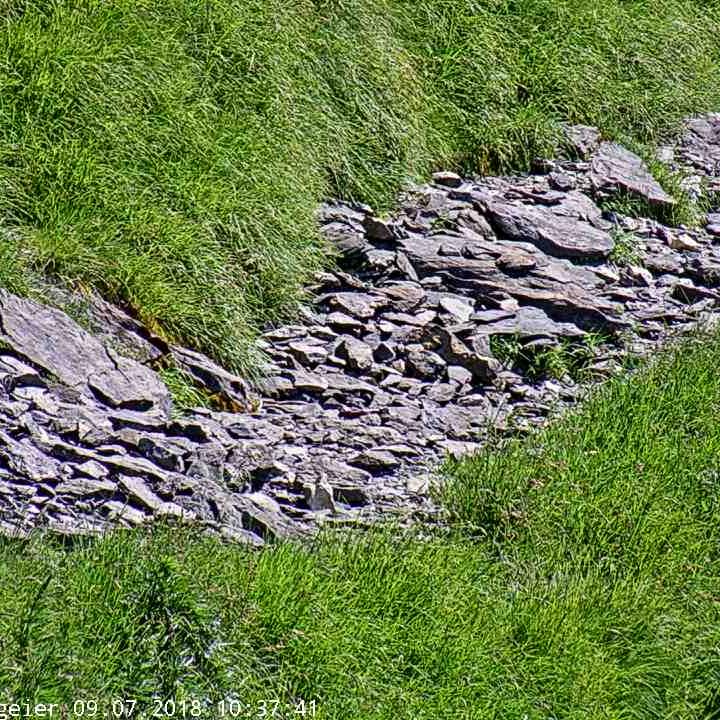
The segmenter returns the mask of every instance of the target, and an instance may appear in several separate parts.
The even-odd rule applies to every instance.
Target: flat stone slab
[[[569,216],[557,215],[550,209],[541,206],[519,205],[497,202],[490,204],[487,211],[488,217],[496,232],[502,236],[518,241],[529,242],[547,254],[557,257],[589,260],[606,258],[615,246],[610,234],[587,223]]]
[[[0,340],[21,356],[68,387],[91,397],[98,397],[109,406],[156,411],[163,415],[168,415],[171,404],[169,391],[153,371],[136,361],[121,356],[105,346],[61,311],[0,290]]]
[[[596,192],[612,194],[622,191],[632,196],[643,199],[652,205],[667,206],[673,205],[676,201],[662,187],[652,175],[643,160],[638,156],[617,143],[606,142],[601,144],[600,148],[592,158],[590,180]]]
[[[708,177],[720,177],[720,114],[716,113],[690,119],[686,122],[684,134],[679,143],[679,155],[682,161]]]

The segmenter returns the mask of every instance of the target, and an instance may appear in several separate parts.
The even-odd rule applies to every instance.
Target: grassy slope
[[[281,2],[277,0],[116,0],[0,0],[0,224],[13,232],[0,231],[0,284],[27,291],[34,271],[101,288],[106,295],[125,302],[150,323],[236,367],[248,363],[248,338],[257,322],[274,317],[296,297],[302,282],[323,259],[313,222],[314,207],[322,197],[336,192],[382,205],[390,202],[401,180],[443,165],[470,170],[521,166],[554,143],[556,119],[597,123],[608,133],[649,141],[687,113],[720,105],[720,5],[690,0],[362,0]]]
[[[220,696],[233,692],[257,709],[261,699],[280,699],[284,718],[291,699],[317,699],[320,717],[344,719],[538,718],[674,718],[717,718],[720,711],[720,508],[719,457],[720,335],[690,342],[629,380],[615,379],[583,408],[541,434],[457,465],[447,501],[456,521],[448,535],[427,539],[395,539],[378,532],[348,543],[329,537],[310,550],[286,544],[258,553],[167,530],[148,535],[119,534],[63,550],[39,538],[27,543],[3,541],[0,547],[0,685],[6,697],[51,700],[126,697],[146,703],[155,692],[162,697]]]

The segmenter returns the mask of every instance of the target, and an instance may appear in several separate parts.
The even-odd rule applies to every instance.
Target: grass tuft
[[[209,395],[198,387],[191,376],[173,366],[160,369],[158,374],[170,393],[173,404],[173,414],[179,416],[195,408],[209,408],[213,406]]]
[[[634,265],[643,265],[643,259],[642,254],[638,248],[638,239],[633,232],[623,231],[616,227],[610,232],[613,238],[614,244],[613,248],[609,256],[609,260],[619,267]]]

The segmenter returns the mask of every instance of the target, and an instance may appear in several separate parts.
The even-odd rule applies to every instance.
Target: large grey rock
[[[506,237],[519,241],[530,242],[549,255],[589,260],[606,257],[615,245],[610,235],[605,231],[572,217],[557,215],[547,208],[543,207],[496,202],[488,206],[488,216],[496,232]]]
[[[111,349],[103,346],[100,342],[60,311],[0,290],[0,340],[15,352],[65,385],[90,397],[96,397],[110,406],[154,411],[167,416],[171,404],[169,392],[154,372],[136,361],[121,357]]]
[[[592,159],[590,179],[596,192],[611,194],[621,191],[642,199],[653,205],[667,206],[675,204],[674,199],[666,192],[650,173],[646,165],[642,159],[617,143],[606,142],[601,145],[599,150]]]
[[[378,449],[376,450],[368,450],[351,457],[348,462],[352,465],[359,467],[373,473],[380,473],[392,470],[399,466],[400,462],[394,454],[388,451]]]

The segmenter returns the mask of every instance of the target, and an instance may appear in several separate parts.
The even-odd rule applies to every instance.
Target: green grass
[[[720,400],[720,335],[687,340],[674,354],[661,355],[633,376],[611,380],[579,410],[541,432],[453,465],[445,500],[453,518],[452,528],[422,538],[379,530],[360,537],[327,536],[308,548],[284,543],[257,553],[170,527],[60,545],[47,538],[0,542],[0,684],[2,698],[68,703],[85,698],[108,708],[113,697],[138,701],[137,717],[151,717],[155,699],[183,701],[237,697],[259,713],[262,701],[280,701],[277,717],[292,718],[298,700],[317,701],[317,717],[342,719],[571,718],[618,720],[660,718],[710,720],[720,714],[720,430],[717,420]],[[218,716],[211,703],[202,717]]]
[[[559,380],[567,376],[577,382],[585,382],[594,379],[590,366],[596,358],[597,350],[610,339],[602,333],[588,333],[579,340],[565,340],[556,345],[539,349],[524,346],[518,336],[491,336],[490,343],[492,354],[508,369],[517,371],[534,381],[551,378]],[[616,238],[615,250],[619,247]]]
[[[197,387],[191,376],[175,367],[166,367],[159,370],[159,375],[163,382],[170,392],[172,399],[174,416],[180,416],[190,410],[200,407],[211,408],[212,404],[207,394]]]
[[[642,265],[643,261],[642,254],[639,250],[638,247],[640,241],[634,233],[620,230],[619,228],[614,228],[611,232],[614,243],[613,249],[610,253],[609,258],[614,264],[621,267],[632,265]]]
[[[33,276],[52,275],[72,284],[95,286],[167,336],[206,351],[233,368],[248,367],[253,329],[291,309],[310,273],[326,260],[312,217],[318,200],[333,193],[387,207],[403,180],[442,167],[471,172],[526,167],[533,156],[550,152],[556,143],[558,119],[596,124],[608,135],[650,144],[687,114],[720,106],[720,7],[717,2],[621,0],[303,0],[290,4],[276,0],[173,0],[169,2],[77,0],[0,0],[0,224],[13,231],[0,237],[0,284],[22,292],[34,292]]]

